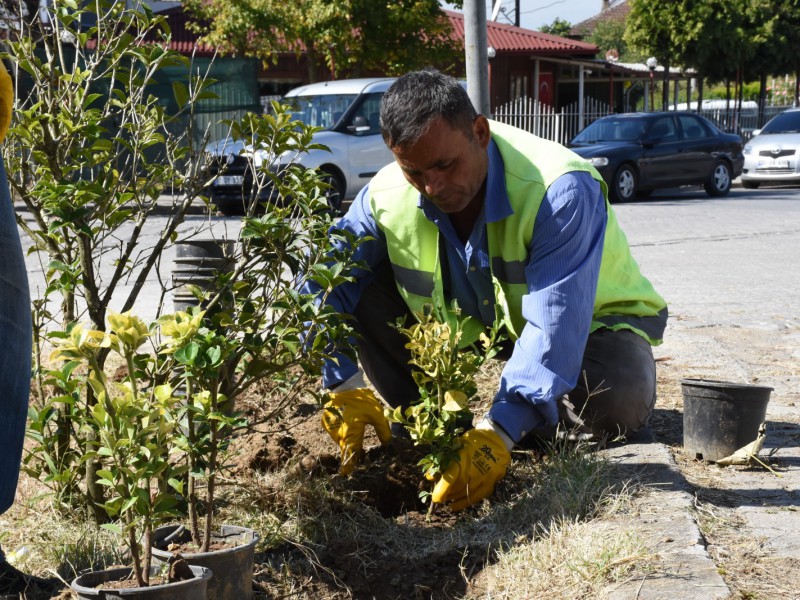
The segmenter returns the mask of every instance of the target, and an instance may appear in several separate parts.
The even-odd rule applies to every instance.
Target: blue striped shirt
[[[605,202],[599,184],[586,172],[570,172],[557,179],[548,189],[537,216],[525,272],[529,293],[522,300],[522,313],[527,322],[501,375],[498,390],[488,416],[518,442],[529,431],[548,423],[555,424],[558,418],[555,400],[575,387],[591,322],[607,216]],[[421,195],[419,206],[427,218],[439,228],[446,256],[445,286],[449,300],[456,299],[463,312],[490,324],[494,321],[494,295],[489,264],[486,223],[502,220],[513,213],[506,189],[502,158],[493,140],[489,146],[489,165],[484,206],[466,243],[460,241],[448,217]],[[368,185],[357,196],[348,212],[336,225],[361,237],[370,236],[376,239],[359,245],[356,258],[373,267],[387,258],[385,239],[371,215]],[[329,297],[329,303],[341,312],[352,314],[363,289],[372,281],[369,271],[360,271],[353,283],[340,286]],[[357,366],[341,355],[338,362],[328,361],[323,369],[323,384],[327,387],[346,380],[356,372]]]

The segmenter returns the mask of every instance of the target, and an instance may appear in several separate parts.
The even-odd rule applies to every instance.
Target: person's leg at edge
[[[14,500],[19,474],[30,389],[32,342],[31,309],[26,267],[7,182],[4,165],[0,159],[0,345],[3,349],[0,353],[0,457],[0,514],[7,512]],[[5,555],[0,547],[0,594],[17,594],[35,588],[55,589],[61,586],[59,580],[45,580],[29,576],[19,571],[7,562]]]

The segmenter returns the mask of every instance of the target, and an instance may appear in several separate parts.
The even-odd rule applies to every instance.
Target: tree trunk
[[[757,128],[762,128],[765,121],[766,91],[767,93],[767,76],[766,72],[762,72],[760,76],[760,84],[758,106]]]

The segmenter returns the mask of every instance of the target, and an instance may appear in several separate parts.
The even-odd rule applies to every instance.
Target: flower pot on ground
[[[175,311],[184,311],[191,306],[203,306],[203,292],[213,292],[217,287],[219,274],[232,273],[235,263],[235,240],[212,238],[204,239],[190,238],[176,242],[176,254],[173,271],[173,303]],[[229,305],[230,296],[226,300]]]
[[[71,584],[71,588],[81,600],[206,600],[207,596],[207,586],[212,577],[210,569],[198,566],[188,566],[193,577],[164,584],[138,588],[120,588],[104,587],[104,584],[116,585],[122,581],[129,580],[133,574],[131,568],[118,568],[91,572],[77,577]],[[151,567],[151,578],[159,574],[159,567]]]
[[[155,529],[153,537],[153,557],[155,562],[168,562],[177,551],[189,564],[208,568],[215,573],[214,578],[208,584],[207,600],[224,600],[228,599],[247,600],[252,599],[252,584],[254,564],[255,548],[260,538],[254,530],[248,528],[223,524],[219,531],[213,532],[211,537],[213,549],[207,552],[192,551],[192,534],[182,525],[168,525]]]

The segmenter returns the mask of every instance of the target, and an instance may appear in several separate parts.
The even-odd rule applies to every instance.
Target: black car
[[[582,130],[568,145],[575,152],[595,166],[608,185],[610,201],[623,203],[636,197],[645,198],[655,189],[688,185],[703,185],[709,196],[724,196],[729,192],[732,180],[741,174],[744,160],[741,136],[723,133],[708,120],[691,112],[678,111],[617,114],[600,118]]]

